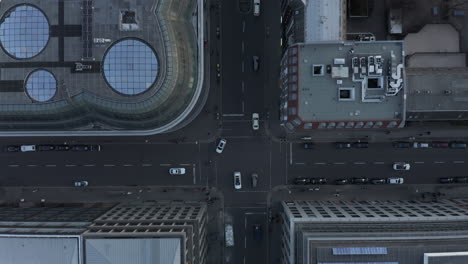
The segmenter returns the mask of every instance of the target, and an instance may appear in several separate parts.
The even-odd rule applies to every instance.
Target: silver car
[[[238,190],[242,188],[241,181],[241,173],[239,172],[234,172],[233,177],[234,175],[234,187],[237,191]]]
[[[169,171],[170,175],[181,175],[185,174],[186,170],[185,168],[170,168]]]
[[[404,179],[402,178],[392,177],[394,178],[388,178],[387,181],[388,184],[402,184],[404,183]]]
[[[227,142],[226,139],[221,139],[218,144],[216,148],[216,152],[220,154],[222,153],[224,149]]]
[[[88,186],[88,181],[76,181],[75,183],[74,181],[74,186],[77,187],[84,187]]]

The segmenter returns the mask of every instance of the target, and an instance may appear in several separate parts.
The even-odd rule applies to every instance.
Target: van
[[[254,16],[259,16],[260,14],[260,0],[254,0]]]

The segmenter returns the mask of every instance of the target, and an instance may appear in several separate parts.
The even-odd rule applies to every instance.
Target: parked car
[[[233,228],[232,224],[226,224],[225,227],[225,243],[226,247],[233,247],[234,245],[234,241]]]
[[[414,142],[413,144],[413,148],[428,148],[430,147],[429,143],[421,142]]]
[[[403,178],[395,177],[390,177],[392,178],[388,178],[387,181],[388,184],[402,184],[404,183],[404,179]]]
[[[257,56],[253,56],[253,68],[254,72],[257,72],[259,68],[259,57]]]
[[[75,183],[74,181],[74,186],[77,187],[84,187],[88,186],[88,181],[76,181]]]
[[[368,142],[356,142],[351,145],[355,148],[368,148],[368,144],[369,146]]]
[[[259,114],[257,113],[253,113],[252,116],[252,129],[254,130],[258,130],[259,128]]]
[[[434,148],[447,148],[449,147],[449,143],[447,142],[432,142],[431,146]]]
[[[57,148],[53,145],[38,145],[37,148],[38,151],[53,151]]]
[[[468,183],[468,177],[455,177],[454,180],[456,183]]]
[[[351,144],[352,143],[346,142],[336,142],[335,145],[336,149],[348,149],[352,147]]]
[[[382,179],[376,178],[377,179],[372,179],[371,178],[370,183],[378,185],[376,184],[385,184],[387,183],[386,179]]]
[[[393,142],[393,147],[398,148],[411,148],[411,143],[409,142],[404,142],[401,141],[397,142]]]
[[[61,151],[66,151],[70,150],[70,146],[68,145],[57,145],[56,148],[56,150]]]
[[[337,179],[336,181],[335,179],[335,184],[338,185],[342,185],[349,184],[349,180],[347,179]]]
[[[442,178],[439,178],[439,182],[442,183],[452,183],[454,182],[454,178],[450,177],[446,177]]]
[[[89,146],[90,150],[91,151],[101,151],[101,146],[99,145],[91,145]]]
[[[251,177],[252,179],[252,187],[256,188],[255,187],[257,186],[258,180],[258,174],[256,173],[252,173]]]
[[[169,171],[170,175],[184,175],[186,171],[186,169],[184,168],[170,168]]]
[[[255,0],[253,1],[254,5],[254,16],[259,16],[260,14],[260,0]]]
[[[32,152],[36,151],[36,146],[34,145],[23,145],[20,148],[22,153],[23,152]]]
[[[367,184],[369,181],[369,179],[367,178],[354,178],[351,180],[352,184]]]
[[[241,181],[241,173],[239,172],[235,172],[233,173],[234,179],[234,187],[237,191],[238,190],[242,188]]]
[[[310,179],[308,178],[295,178],[293,181],[294,184],[299,185],[305,185],[310,183]]]
[[[410,170],[410,166],[411,167],[409,163],[401,162],[397,162],[393,164],[393,169],[398,171],[399,170],[407,171]]]
[[[9,145],[11,146],[6,146],[4,149],[5,152],[18,152],[20,151],[20,147],[16,145]]]
[[[455,149],[465,149],[466,147],[466,143],[462,142],[450,142],[450,148]]]
[[[216,152],[220,154],[222,153],[225,147],[225,146],[227,143],[226,139],[221,139],[218,144],[216,148]]]
[[[324,178],[311,178],[310,180],[310,184],[326,184],[327,182],[328,181]]]
[[[261,241],[262,240],[263,232],[260,224],[254,224],[253,227],[253,239],[257,241]]]
[[[315,144],[314,143],[310,143],[311,142],[307,143],[303,143],[303,148],[305,149],[309,149],[311,150],[315,148]]]
[[[89,146],[85,145],[74,145],[69,148],[73,151],[88,151],[90,150]]]

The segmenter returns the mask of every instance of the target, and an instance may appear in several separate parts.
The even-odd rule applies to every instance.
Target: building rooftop
[[[199,1],[172,4],[176,0],[146,1],[144,6],[137,0],[78,0],[56,1],[26,0],[4,0],[0,7],[0,130],[29,131],[57,131],[76,130],[92,132],[114,131],[118,130],[137,131],[171,129],[197,100],[202,81],[199,76],[197,17],[192,15]],[[175,17],[171,14],[176,10],[179,15]]]
[[[304,31],[304,42],[327,41],[338,41],[344,39],[344,31],[345,8],[346,4],[344,0],[309,0],[305,6]]]

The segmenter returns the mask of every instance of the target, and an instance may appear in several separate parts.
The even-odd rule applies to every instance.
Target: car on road
[[[429,148],[430,146],[430,144],[425,142],[414,142],[413,144],[413,148]]]
[[[73,151],[88,151],[90,150],[89,146],[85,145],[74,145],[69,148]]]
[[[90,152],[91,151],[101,151],[101,146],[99,145],[89,145]]]
[[[6,146],[4,150],[6,152],[18,152],[20,151],[20,147],[16,145],[9,145],[11,146]]]
[[[225,243],[226,247],[233,247],[234,245],[234,241],[233,228],[232,224],[226,224],[225,227]]]
[[[252,181],[252,187],[256,188],[255,187],[257,186],[258,180],[258,174],[256,173],[252,173],[251,177]]]
[[[241,181],[241,173],[239,172],[235,172],[233,173],[234,179],[234,187],[237,191],[238,190],[242,188]]]
[[[368,148],[369,145],[368,142],[355,142],[351,145],[355,148]]]
[[[381,184],[385,184],[387,183],[386,179],[374,178],[376,179],[371,179],[370,182],[372,184],[377,184],[375,185]]]
[[[184,175],[186,171],[186,169],[184,168],[170,168],[169,171],[170,175]]]
[[[390,177],[392,178],[388,178],[387,181],[388,184],[402,184],[404,183],[404,179],[400,177]]]
[[[462,142],[458,142],[454,141],[456,142],[450,142],[450,148],[455,149],[465,149],[466,147],[466,143]]]
[[[348,149],[352,147],[351,143],[349,142],[336,142],[335,144],[335,148],[338,149]]]
[[[66,151],[70,150],[70,146],[68,145],[57,145],[56,148],[56,150],[61,151]]]
[[[253,56],[253,71],[256,72],[259,70],[259,57],[257,56]]]
[[[216,152],[220,154],[222,153],[224,149],[227,142],[226,139],[221,139],[218,144],[216,148]]]
[[[309,178],[305,178],[299,177],[300,178],[295,178],[293,181],[294,184],[299,185],[305,185],[310,183],[310,179]]]
[[[369,181],[369,179],[367,178],[354,178],[351,180],[352,184],[367,184]]]
[[[38,145],[37,148],[38,151],[53,151],[57,148],[53,145]]]
[[[454,180],[456,183],[468,183],[468,176],[466,177],[455,177]]]
[[[74,186],[77,187],[84,187],[88,186],[88,181],[76,181],[75,183],[74,181]]]
[[[258,130],[259,128],[259,114],[257,113],[252,113],[252,129],[254,130]]]
[[[347,179],[337,179],[336,181],[335,179],[335,184],[338,185],[342,185],[349,184],[349,180]]]
[[[32,152],[36,151],[36,146],[34,145],[21,145],[21,152]]]
[[[433,147],[431,148],[447,148],[449,147],[449,143],[447,142],[432,142],[431,146]]]
[[[454,178],[450,177],[446,177],[442,178],[439,178],[439,182],[442,183],[452,183],[454,182]]]
[[[260,0],[255,0],[253,1],[254,5],[254,16],[259,16],[260,14]]]
[[[327,182],[328,181],[324,178],[311,178],[310,180],[310,184],[326,184]]]
[[[307,143],[303,143],[303,147],[304,149],[308,149],[311,150],[315,148],[315,144],[314,143],[310,143],[311,142]]]
[[[401,170],[406,171],[410,170],[410,166],[411,167],[409,163],[401,162],[397,162],[393,164],[393,169],[398,171]]]
[[[260,224],[254,224],[253,227],[253,239],[257,241],[261,241],[263,236],[263,232]]]
[[[393,142],[393,147],[398,148],[411,148],[411,144],[410,142],[406,142],[401,141],[397,142]]]

